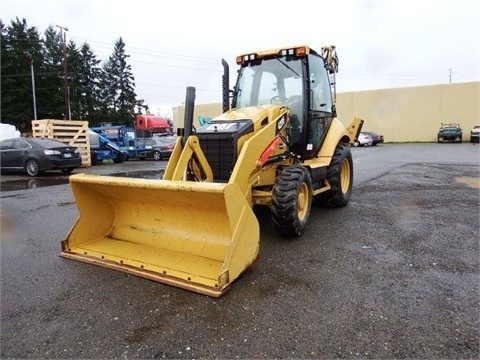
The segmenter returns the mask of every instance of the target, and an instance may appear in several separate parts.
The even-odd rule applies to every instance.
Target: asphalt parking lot
[[[223,297],[216,299],[112,270],[59,257],[60,245],[78,216],[74,198],[64,176],[51,174],[33,181],[22,175],[2,174],[0,198],[1,214],[1,288],[0,359],[34,358],[76,359],[95,358],[219,358],[303,358],[322,359],[345,358],[388,359],[411,358],[434,359],[479,359],[480,255],[480,146],[476,144],[432,144],[389,144],[368,148],[352,148],[355,176],[353,193],[349,205],[340,209],[314,208],[307,231],[301,239],[285,240],[276,236],[267,210],[256,210],[261,230],[260,255],[252,267],[241,276]],[[123,164],[106,164],[76,171],[127,176],[159,176],[166,162],[129,161]]]

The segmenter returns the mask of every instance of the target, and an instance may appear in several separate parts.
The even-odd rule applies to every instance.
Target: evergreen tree
[[[92,124],[103,122],[134,125],[135,107],[138,103],[134,89],[135,85],[131,67],[126,61],[129,56],[125,52],[125,44],[121,38],[116,41],[113,53],[101,66],[89,45],[85,42],[80,48],[71,40],[65,48],[62,32],[50,25],[45,31],[42,39],[35,27],[28,27],[25,19],[17,19],[7,26],[0,21],[1,39],[1,122],[13,124],[22,132],[30,132],[34,114],[33,87],[31,75],[32,64],[34,69],[36,109],[37,119],[74,119],[87,120]],[[67,63],[67,88],[65,88],[65,68],[64,59]],[[64,90],[67,89],[67,105]]]
[[[67,61],[68,65],[67,69],[68,73],[68,94],[69,98],[71,115],[71,119],[78,120],[85,120],[81,115],[81,105],[80,105],[82,98],[81,75],[82,65],[82,57],[80,51],[77,47],[74,41],[70,40],[68,44],[66,51],[67,51]]]
[[[99,81],[100,106],[97,112],[97,115],[99,122],[106,122],[108,121],[114,123],[116,119],[115,115],[117,110],[115,101],[116,95],[116,89],[115,78],[113,75],[113,70],[114,66],[110,59],[103,63],[101,69],[101,73]]]
[[[65,102],[64,71],[63,37],[61,33],[56,31],[53,26],[49,26],[45,31],[44,50],[44,57],[45,75],[40,79],[42,82],[42,90],[39,95],[46,100],[42,109],[43,118],[54,119],[68,119],[68,115]]]
[[[103,74],[101,82],[102,90],[102,98],[108,108],[104,108],[104,112],[108,115],[112,122],[128,125],[133,125],[135,115],[136,95],[134,89],[135,85],[131,67],[127,62],[128,55],[125,52],[125,44],[121,37],[115,42],[114,52],[103,66]]]
[[[42,46],[39,33],[35,27],[28,27],[27,23],[25,19],[20,20],[17,18],[11,21],[10,25],[5,27],[2,22],[1,41],[1,114],[2,122],[8,123],[16,126],[19,131],[24,132],[31,132],[31,122],[34,118],[33,89],[32,85],[31,70],[32,60],[34,70],[35,82],[42,74],[43,70],[42,66],[43,60],[41,48]],[[37,99],[37,115],[39,108],[39,99]],[[38,94],[37,83],[34,91]]]
[[[78,89],[77,93],[79,97],[78,100],[78,118],[81,119],[88,120],[91,124],[95,124],[101,121],[101,115],[99,114],[100,104],[100,94],[99,83],[101,75],[101,70],[99,66],[100,60],[97,60],[96,57],[88,44],[84,43],[81,48],[80,51],[81,62],[78,71],[78,84],[77,82]]]

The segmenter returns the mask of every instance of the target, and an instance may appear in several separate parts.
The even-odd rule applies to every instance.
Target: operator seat
[[[291,114],[290,121],[290,127],[289,132],[291,143],[291,150],[295,152],[300,152],[302,148],[302,140],[303,120],[302,95],[295,95],[287,98],[287,106],[289,109]]]

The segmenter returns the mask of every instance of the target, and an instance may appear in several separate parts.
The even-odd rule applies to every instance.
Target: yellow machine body
[[[291,112],[284,104],[259,104],[242,108],[232,108],[212,120],[212,124],[199,131],[178,136],[175,147],[167,165],[162,179],[140,179],[82,174],[70,175],[70,183],[79,213],[78,219],[61,245],[61,256],[114,269],[214,297],[220,297],[229,287],[256,259],[259,251],[260,232],[258,221],[253,211],[253,204],[271,206],[273,189],[280,168],[301,164],[308,172],[319,168],[326,169],[331,162],[339,143],[353,143],[360,130],[363,120],[355,118],[347,128],[334,116],[331,121],[322,141],[322,146],[316,155],[304,160],[289,151],[289,135]],[[241,133],[232,132],[235,136],[231,166],[224,176],[224,165],[217,163],[228,155],[216,150],[213,158],[209,137],[215,137],[219,128],[242,128]],[[330,189],[329,181],[320,179],[310,195],[315,195]],[[309,186],[302,185],[302,198],[309,194]],[[306,210],[299,211],[302,215],[307,214]]]

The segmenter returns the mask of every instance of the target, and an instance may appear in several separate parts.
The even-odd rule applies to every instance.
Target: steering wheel
[[[278,95],[274,96],[273,96],[270,101],[272,105],[273,104],[280,104],[282,103],[281,100],[280,96]]]

